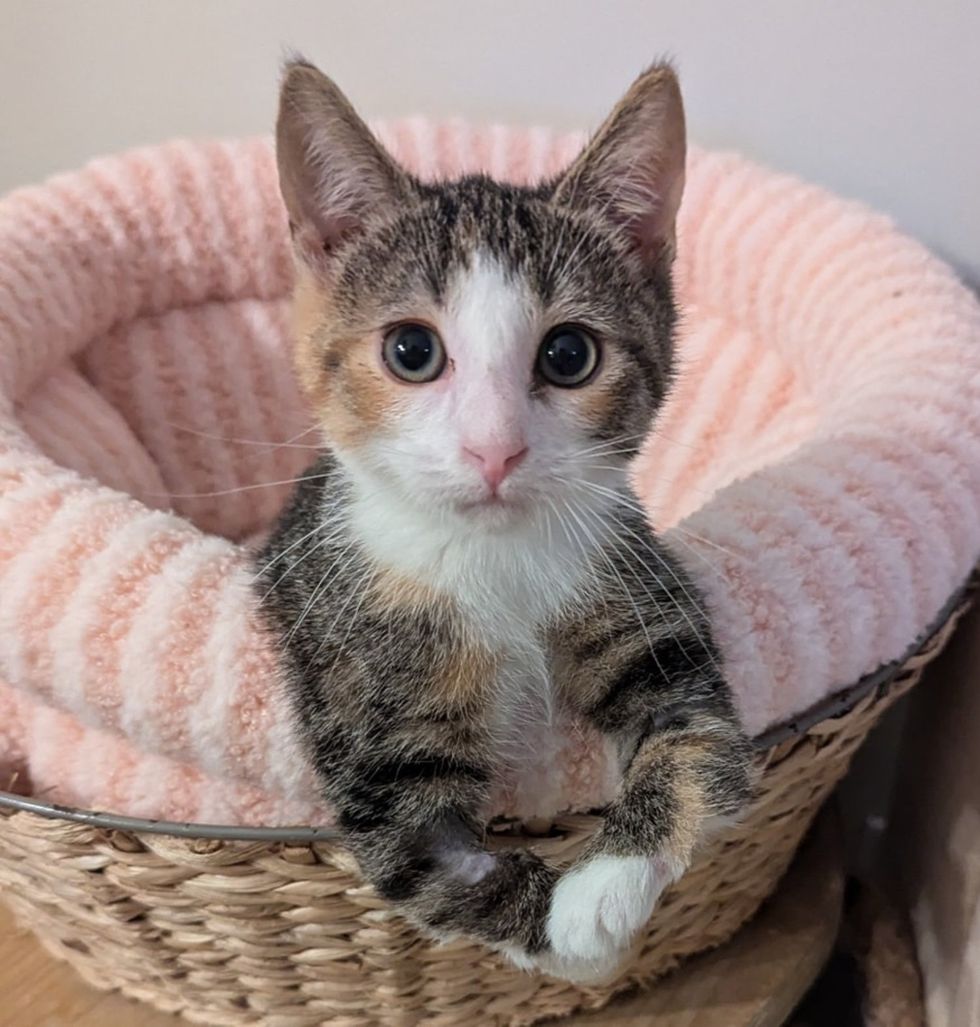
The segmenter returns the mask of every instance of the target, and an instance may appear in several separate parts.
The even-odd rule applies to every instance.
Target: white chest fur
[[[506,529],[491,530],[460,517],[433,518],[405,509],[405,505],[370,492],[367,498],[352,497],[349,521],[352,531],[379,564],[455,599],[479,637],[491,648],[519,649],[545,625],[555,620],[564,609],[571,608],[590,584],[589,554],[583,551],[582,542],[552,528],[544,515],[530,515]]]

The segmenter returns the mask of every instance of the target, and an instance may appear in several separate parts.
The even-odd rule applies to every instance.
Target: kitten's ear
[[[624,229],[648,263],[667,267],[674,255],[676,215],[683,191],[686,153],[685,119],[682,98],[676,75],[668,63],[655,64],[637,79],[570,168],[561,176],[554,193],[554,201],[593,211]]]
[[[332,253],[344,238],[361,228],[366,219],[398,203],[409,191],[409,177],[382,147],[336,85],[311,64],[299,59],[288,62],[283,75],[276,131],[276,148],[281,192],[287,209],[294,243],[301,259],[314,271],[328,271]]]

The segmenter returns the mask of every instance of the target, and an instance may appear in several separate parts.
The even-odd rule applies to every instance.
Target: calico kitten
[[[684,113],[672,69],[657,64],[640,77],[572,166],[556,179],[534,187],[505,186],[479,174],[440,184],[422,183],[391,159],[331,81],[300,59],[285,69],[277,131],[278,166],[297,257],[296,366],[329,448],[299,487],[259,560],[262,609],[280,637],[293,703],[320,781],[367,879],[416,924],[440,936],[468,935],[508,953],[518,964],[580,981],[608,973],[647,919],[661,891],[682,873],[711,819],[739,813],[750,793],[750,746],[739,728],[703,607],[683,570],[653,536],[627,486],[626,465],[665,397],[671,378],[674,321],[670,271],[685,162]],[[615,748],[623,771],[621,789],[584,856],[563,874],[526,851],[487,852],[481,842],[491,787],[502,770],[535,746],[558,705],[595,725]]]

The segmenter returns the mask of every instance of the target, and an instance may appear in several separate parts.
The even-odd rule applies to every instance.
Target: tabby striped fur
[[[297,366],[327,439],[328,452],[306,475],[258,561],[261,605],[280,637],[291,695],[318,777],[367,879],[414,922],[436,935],[479,938],[523,965],[580,981],[609,973],[667,885],[683,871],[712,821],[737,815],[750,795],[750,748],[737,723],[703,606],[676,559],[656,539],[627,487],[627,463],[669,388],[674,319],[669,273],[675,213],[683,177],[683,118],[674,73],[660,64],[641,77],[577,162],[558,181],[524,189],[478,177],[424,186],[390,161],[330,81],[301,60],[286,69],[278,131],[280,171],[298,255]],[[624,781],[587,853],[564,875],[526,851],[489,854],[481,843],[492,789],[504,771],[521,771],[528,752],[547,753],[550,726],[559,707],[591,722],[617,751]],[[375,357],[384,324],[401,311],[439,327],[453,366],[443,384],[410,387],[388,380]],[[549,324],[565,320],[588,325],[603,339],[602,365],[593,384],[555,391],[532,374],[535,341]],[[455,433],[484,430],[528,443],[525,464],[477,511],[465,503],[477,487],[457,459]]]

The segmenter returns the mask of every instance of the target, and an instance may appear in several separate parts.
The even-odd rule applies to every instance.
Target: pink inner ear
[[[324,273],[329,270],[332,253],[345,237],[357,229],[357,220],[351,216],[338,215],[331,217],[320,215],[298,224],[291,221],[289,226],[294,247],[301,260],[316,273]]]
[[[664,195],[651,197],[650,205],[645,212],[636,216],[627,223],[627,227],[641,253],[650,261],[655,261],[663,255],[672,260],[675,247],[675,220],[683,192],[684,178],[683,173],[659,183],[665,190]]]
[[[294,248],[298,257],[311,269],[319,273],[326,271],[329,262],[328,253],[328,247],[324,237],[310,221],[299,224],[290,221],[290,232]]]

